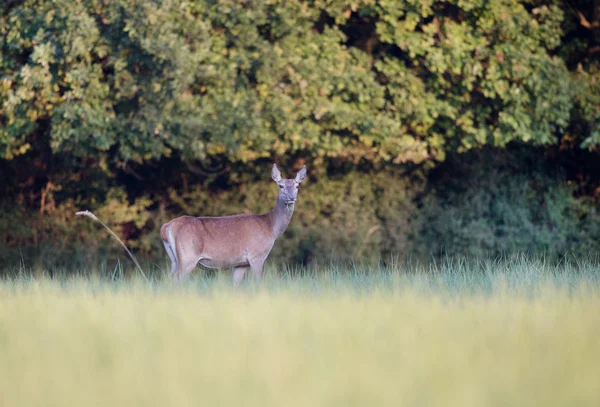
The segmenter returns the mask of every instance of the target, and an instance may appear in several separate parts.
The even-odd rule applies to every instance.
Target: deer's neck
[[[274,208],[268,213],[271,220],[271,225],[273,233],[274,238],[277,239],[286,229],[292,217],[294,210],[294,205],[286,205],[284,199],[278,197],[277,201]]]

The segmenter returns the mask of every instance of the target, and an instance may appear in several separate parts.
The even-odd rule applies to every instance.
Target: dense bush
[[[446,254],[472,256],[492,256],[507,255],[516,251],[536,254],[545,253],[550,259],[570,253],[583,256],[597,253],[600,248],[600,217],[597,204],[585,197],[575,197],[572,185],[567,181],[565,171],[560,167],[549,165],[552,161],[540,159],[541,153],[528,151],[515,153],[484,152],[453,158],[435,170],[431,181],[432,189],[422,198],[420,215],[420,223],[414,236],[414,245],[423,254],[424,249],[434,255]]]
[[[272,256],[277,261],[300,263],[324,262],[364,258],[377,259],[383,251],[394,252],[408,250],[407,235],[409,231],[409,217],[414,214],[412,201],[418,188],[403,177],[383,174],[359,174],[353,173],[331,179],[310,178],[300,192],[299,201],[291,225],[275,247]],[[213,191],[195,184],[186,191],[171,189],[166,192],[167,198],[161,206],[154,205],[148,196],[143,196],[130,203],[121,190],[111,190],[105,201],[91,208],[124,238],[126,244],[145,257],[163,263],[164,251],[158,235],[160,225],[174,216],[185,214],[213,216],[241,213],[265,213],[275,204],[277,189],[265,170],[263,180],[243,185],[237,188]],[[44,213],[28,214],[24,211],[7,207],[0,214],[0,226],[5,232],[4,240],[13,246],[10,263],[18,264],[21,253],[19,248],[39,246],[38,241],[44,248],[43,260],[48,265],[57,264],[80,253],[80,262],[85,264],[85,259],[98,258],[94,254],[100,249],[113,246],[113,253],[119,253],[121,247],[110,241],[106,231],[91,224],[91,220],[75,218],[76,205],[72,200],[46,209]],[[29,258],[39,258],[35,252],[27,252]],[[15,223],[25,227],[12,228]]]

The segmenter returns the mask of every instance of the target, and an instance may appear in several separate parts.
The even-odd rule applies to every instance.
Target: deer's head
[[[302,181],[306,178],[306,165],[301,168],[293,179],[282,179],[281,173],[276,164],[273,164],[272,173],[272,179],[278,184],[279,190],[279,194],[278,199],[283,200],[287,206],[293,206],[295,203],[297,198],[299,186]]]

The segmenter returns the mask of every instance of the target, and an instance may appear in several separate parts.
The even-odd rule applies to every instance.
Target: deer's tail
[[[176,246],[172,228],[173,226],[172,222],[167,222],[161,226],[160,233],[163,244],[168,255],[172,263],[172,273],[175,272],[178,265]]]

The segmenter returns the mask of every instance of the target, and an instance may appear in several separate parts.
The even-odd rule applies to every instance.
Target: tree
[[[502,146],[514,140],[544,144],[554,143],[568,125],[576,93],[564,60],[554,54],[561,43],[563,12],[557,3],[539,4],[514,0],[487,2],[477,0],[436,2],[383,0],[322,2],[286,1],[242,2],[230,0],[218,2],[166,0],[162,1],[122,0],[110,3],[97,0],[59,0],[51,2],[28,0],[3,6],[0,31],[3,36],[0,97],[1,108],[0,155],[7,160],[47,140],[55,152],[141,162],[178,153],[185,158],[202,158],[208,155],[225,154],[230,160],[248,162],[275,154],[306,155],[317,161],[332,157],[353,162],[419,163],[442,160],[448,151],[463,151],[484,145]]]

